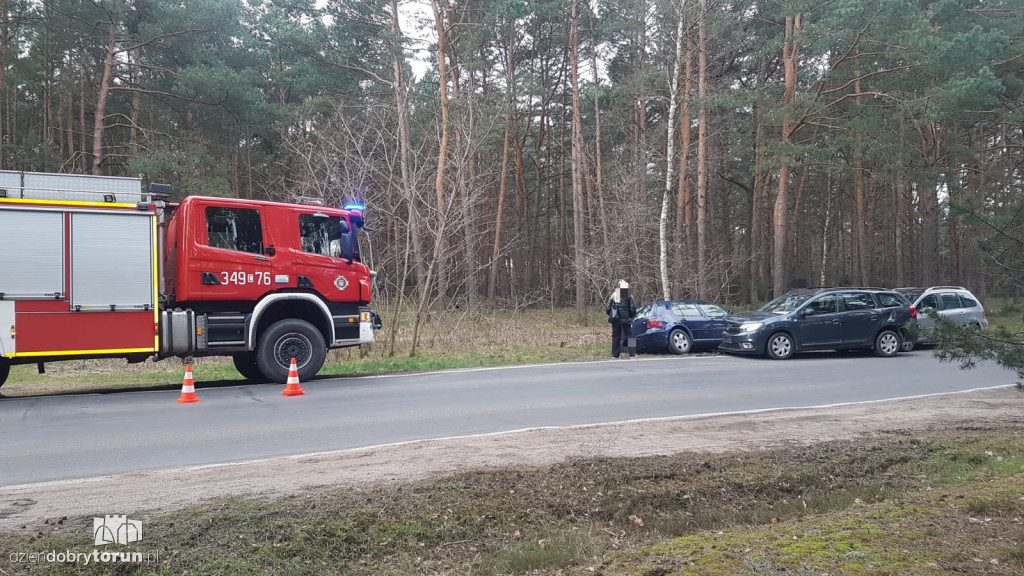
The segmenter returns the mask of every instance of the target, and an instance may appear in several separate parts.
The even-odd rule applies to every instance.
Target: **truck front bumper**
[[[360,307],[359,345],[368,344],[374,342],[374,331],[382,327],[382,322],[379,315],[376,311],[368,307]]]

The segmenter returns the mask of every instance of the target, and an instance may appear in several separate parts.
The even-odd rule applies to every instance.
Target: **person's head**
[[[623,279],[618,280],[618,288],[617,286],[618,293],[620,298],[624,298],[629,296],[629,284]]]

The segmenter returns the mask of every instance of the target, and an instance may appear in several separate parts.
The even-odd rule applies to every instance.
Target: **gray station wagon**
[[[922,343],[927,341],[927,331],[935,327],[936,323],[935,316],[954,324],[971,326],[980,329],[987,329],[989,323],[984,309],[977,298],[966,288],[958,286],[935,286],[927,288],[901,288],[895,289],[908,299],[914,309],[918,324],[923,331],[917,340]]]

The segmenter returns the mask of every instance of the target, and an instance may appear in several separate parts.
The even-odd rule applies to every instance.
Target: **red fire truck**
[[[125,358],[132,362],[171,357],[231,356],[238,371],[248,379],[286,383],[291,358],[295,357],[300,378],[310,378],[322,368],[328,349],[372,343],[380,319],[370,307],[374,273],[361,261],[357,233],[363,224],[363,207],[331,208],[321,206],[209,197],[187,197],[179,203],[169,203],[170,186],[153,184],[143,191],[142,179],[132,178],[0,171],[0,385],[5,381],[13,364],[38,364],[41,373],[46,362],[90,358]]]

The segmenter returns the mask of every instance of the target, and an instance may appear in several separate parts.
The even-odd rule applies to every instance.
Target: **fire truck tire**
[[[282,384],[287,382],[291,358],[295,358],[300,381],[309,379],[316,375],[322,367],[326,358],[327,348],[324,338],[317,328],[305,321],[296,319],[285,319],[272,324],[259,338],[255,354],[258,368],[268,380]]]
[[[255,353],[251,352],[233,354],[233,360],[236,370],[245,378],[251,382],[258,383],[266,382],[267,378],[260,370],[257,364]]]
[[[4,359],[0,359],[0,387],[4,384],[9,375],[10,367],[10,362]]]

